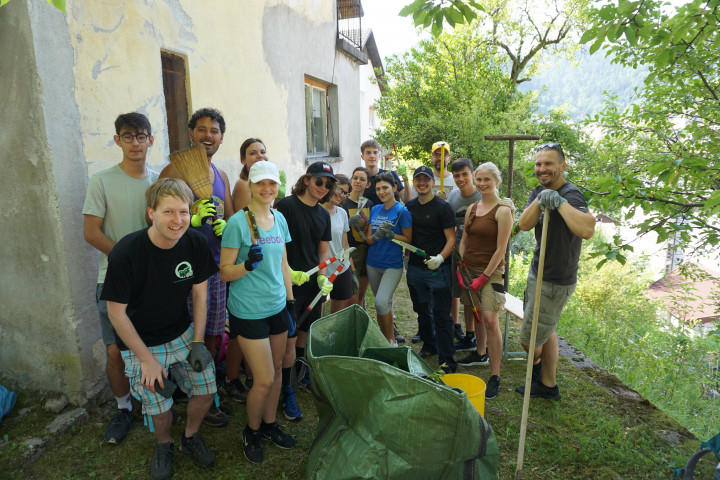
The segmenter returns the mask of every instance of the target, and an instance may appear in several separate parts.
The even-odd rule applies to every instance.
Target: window
[[[163,88],[165,100],[170,153],[190,146],[187,123],[189,117],[186,85],[186,77],[185,58],[169,52],[161,51]]]
[[[306,79],[305,88],[306,135],[307,151],[307,155],[328,155],[329,151],[328,144],[328,128],[327,114],[328,110],[327,95],[327,87],[315,82]]]

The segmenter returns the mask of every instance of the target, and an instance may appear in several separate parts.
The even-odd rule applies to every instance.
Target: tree
[[[618,170],[586,179],[581,183],[592,195],[591,205],[598,210],[622,207],[627,221],[631,221],[636,213],[642,211],[645,218],[635,223],[640,235],[655,230],[659,242],[676,236],[681,247],[690,245],[717,246],[720,241],[720,224],[717,219],[720,208],[720,143],[718,136],[720,119],[720,0],[694,1],[669,12],[665,3],[655,0],[619,0],[616,5],[607,4],[595,10],[595,22],[582,37],[582,43],[592,42],[591,53],[602,49],[615,56],[615,61],[636,68],[645,64],[650,68],[642,89],[636,90],[637,100],[629,108],[621,109],[611,103],[587,124],[602,127],[604,134],[597,146],[600,161],[619,166]],[[633,249],[619,237],[607,245],[601,253],[607,259],[623,259],[623,251]]]

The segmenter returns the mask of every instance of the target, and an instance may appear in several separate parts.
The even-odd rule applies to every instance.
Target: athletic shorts
[[[557,285],[542,281],[541,300],[539,309],[535,348],[542,346],[555,331],[561,314],[564,307],[574,291],[576,284],[568,285]],[[535,299],[537,278],[531,273],[528,277],[524,294],[524,316],[520,336],[521,343],[528,346],[530,341]]]
[[[221,335],[225,332],[226,314],[226,302],[227,288],[225,283],[220,280],[219,273],[217,273],[207,279],[208,296],[207,297],[207,318],[205,336],[216,336]],[[188,309],[191,320],[193,318],[192,291],[188,295]]]
[[[351,298],[353,294],[352,270],[349,269],[337,277],[334,282],[332,291],[330,293],[331,300],[347,300]]]
[[[278,335],[289,330],[288,320],[289,316],[286,308],[283,308],[279,313],[260,319],[244,319],[236,317],[231,313],[229,314],[230,332],[230,338],[234,338],[238,336],[248,339],[265,339],[272,335]]]
[[[481,302],[482,310],[490,312],[501,312],[505,303],[504,287],[503,280],[504,267],[498,267],[480,291]],[[471,307],[470,298],[470,291],[464,290],[461,294],[460,299],[461,303],[467,307]],[[480,276],[483,272],[485,268],[476,268],[468,265],[468,271],[473,279]],[[473,295],[473,300],[477,301],[477,297]]]
[[[368,249],[368,245],[365,243],[361,243],[355,246],[356,250],[351,253],[351,257],[357,273],[358,277],[366,277],[367,275],[366,265]]]
[[[182,335],[171,341],[158,346],[148,347],[155,359],[170,373],[172,371],[173,380],[180,389],[190,397],[194,395],[206,395],[216,393],[215,372],[214,362],[210,358],[206,367],[202,372],[195,372],[187,360],[193,336],[193,328],[191,325]],[[143,414],[152,416],[160,414],[169,410],[173,403],[172,398],[167,398],[157,393],[153,393],[141,385],[142,374],[140,358],[130,350],[125,350],[121,352],[125,367],[125,375],[129,378],[132,395],[141,402]]]

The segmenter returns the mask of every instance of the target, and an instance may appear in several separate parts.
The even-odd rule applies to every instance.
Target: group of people
[[[118,443],[124,439],[133,419],[131,395],[138,398],[157,444],[151,464],[151,479],[170,478],[175,447],[169,430],[174,420],[173,392],[177,387],[189,397],[181,450],[203,468],[214,464],[215,456],[199,432],[200,425],[223,426],[229,422],[216,391],[238,402],[246,402],[247,424],[242,432],[245,457],[254,464],[264,461],[263,439],[285,449],[294,447],[297,442],[276,423],[279,403],[287,420],[303,419],[289,379],[296,359],[304,357],[309,326],[320,317],[328,294],[332,313],[355,303],[365,307],[367,287],[373,290],[378,325],[391,346],[404,341],[395,328],[392,299],[405,267],[404,252],[408,251],[407,282],[418,323],[422,357],[436,354],[445,372],[453,372],[461,365],[490,364],[486,398],[498,395],[502,341],[497,319],[504,303],[504,256],[514,219],[513,203],[498,196],[500,172],[492,162],[473,169],[470,159],[456,159],[450,166],[451,175],[441,165],[449,165],[449,146],[441,141],[432,146],[431,159],[434,169],[422,165],[412,173],[412,187],[404,165],[391,172],[379,169],[380,145],[372,139],[361,144],[362,167],[355,168],[350,178],[337,173],[324,161],[312,163],[285,196],[285,175],[269,160],[263,141],[249,137],[240,148],[243,169],[232,191],[227,174],[211,162],[224,139],[225,121],[219,111],[207,107],[194,113],[189,122],[190,142],[205,145],[213,194],[211,199],[198,199],[171,163],[159,174],[145,166],[148,150],[154,140],[148,118],[136,112],[117,117],[114,140],[124,154],[120,163],[91,177],[83,210],[85,239],[101,252],[96,298],[107,356],[107,375],[118,409],[105,431],[105,442]],[[532,396],[560,398],[554,378],[558,350],[553,327],[574,286],[581,239],[591,236],[595,224],[576,188],[564,180],[565,160],[560,144],[548,144],[538,150],[536,172],[539,182],[518,222],[525,231],[541,223],[542,208],[551,208],[551,237],[559,246],[547,258],[556,265],[545,270],[543,289],[549,284],[548,308],[543,300],[535,361],[537,374]],[[458,301],[464,304],[466,331],[460,342],[471,342],[474,352],[455,362],[454,323]],[[215,360],[227,327],[230,339],[226,355],[226,379],[216,382]],[[476,339],[471,294],[480,299],[482,319]],[[472,278],[459,276],[453,251],[457,246]],[[311,388],[308,375],[299,380],[300,387]],[[527,287],[537,269],[535,258]],[[521,340],[528,345],[525,323]],[[447,188],[438,193],[438,178]],[[242,368],[248,379],[239,381]],[[349,258],[341,254],[353,247]]]

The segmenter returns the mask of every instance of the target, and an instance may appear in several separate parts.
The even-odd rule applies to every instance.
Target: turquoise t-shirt
[[[384,237],[369,247],[366,264],[379,269],[398,268],[402,268],[403,264],[403,258],[402,247]],[[396,234],[402,234],[402,228],[410,228],[412,225],[412,215],[400,202],[396,202],[390,209],[386,210],[384,204],[375,205],[371,210],[370,217],[370,224],[372,228],[372,232],[375,233],[379,226],[388,221],[393,224],[392,231]]]
[[[262,246],[263,259],[254,270],[240,278],[229,283],[228,309],[235,317],[251,320],[263,319],[278,313],[286,306],[286,293],[282,271],[282,259],[285,249],[285,244],[291,241],[286,219],[280,212],[273,210],[275,222],[271,229],[266,231],[258,226],[260,237],[257,243]],[[223,232],[221,247],[239,249],[236,265],[245,262],[249,249],[252,244],[250,229],[243,211],[240,211],[230,218]]]

